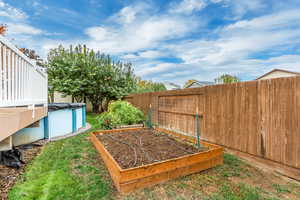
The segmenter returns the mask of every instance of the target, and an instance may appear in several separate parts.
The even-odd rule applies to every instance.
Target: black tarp
[[[22,164],[24,164],[21,151],[20,151],[17,149],[13,148],[12,150],[5,151],[1,151],[0,154],[0,164],[3,165],[10,167],[17,168],[17,169],[21,167]]]
[[[50,103],[52,104],[48,104],[48,111],[51,111],[49,112],[63,109],[65,109],[80,108],[86,105],[83,103]]]
[[[22,165],[23,164],[25,163],[23,159],[22,152],[23,151],[37,147],[43,146],[41,144],[37,144],[33,143],[31,144],[27,144],[19,146],[16,148],[14,147],[10,150],[4,151],[0,151],[0,165],[4,165],[10,167],[19,169]]]

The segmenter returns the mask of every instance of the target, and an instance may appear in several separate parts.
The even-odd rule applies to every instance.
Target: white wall
[[[276,78],[285,77],[289,77],[296,76],[296,74],[287,72],[279,71],[275,71],[263,77],[258,79],[258,80],[262,80]]]
[[[72,103],[72,97],[70,96],[63,97],[63,95],[62,94],[58,92],[54,92],[54,103]],[[92,110],[92,104],[88,101],[86,105],[86,108],[87,112],[91,112]],[[82,102],[77,102],[80,103]]]
[[[57,103],[72,103],[72,99],[71,96],[69,96],[63,97],[63,96],[62,94],[58,92],[54,92],[54,102]]]

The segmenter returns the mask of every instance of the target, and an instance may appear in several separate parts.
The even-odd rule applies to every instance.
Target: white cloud
[[[43,31],[30,25],[28,22],[28,18],[27,14],[20,9],[16,8],[1,0],[0,1],[0,19],[5,21],[4,22],[8,27],[7,36],[10,37],[14,38],[18,37],[22,37],[22,35],[38,35],[44,33]]]
[[[224,5],[231,8],[233,17],[235,19],[240,19],[246,14],[251,11],[252,12],[258,12],[265,8],[266,8],[266,6],[264,0],[223,0]],[[222,1],[219,1],[216,3],[220,2]],[[215,3],[215,0],[214,1]]]
[[[230,73],[236,75],[258,76],[260,74],[273,68],[281,68],[295,71],[300,70],[300,55],[281,55],[287,50],[296,45],[300,45],[300,10],[290,10],[255,18],[251,20],[242,20],[218,30],[216,39],[208,39],[202,38],[191,40],[187,40],[171,44],[167,44],[161,45],[160,51],[167,52],[173,56],[182,59],[183,63],[178,64],[174,63],[151,65],[142,71],[143,76],[151,78],[156,77],[159,72],[159,77],[164,78],[173,77],[180,82],[184,82],[188,77],[203,80],[212,80],[219,75],[223,73]],[[260,55],[267,56],[266,53],[270,53],[271,58],[265,59],[252,59],[252,55]],[[172,75],[171,71],[178,75]],[[185,73],[180,75],[180,71]]]
[[[139,2],[139,3],[127,6],[123,8],[117,13],[110,17],[110,20],[116,22],[120,24],[129,24],[135,21],[138,16],[140,16],[147,15],[145,14],[149,11],[150,5],[147,4],[142,2]]]
[[[1,0],[0,1],[0,16],[8,18],[11,20],[15,20],[13,21],[20,20],[25,20],[27,17],[27,15],[22,11],[18,9],[13,7]]]
[[[174,70],[174,63],[157,63],[159,64],[155,64],[155,66],[149,66],[147,63],[146,66],[142,68],[138,71],[137,70],[138,75],[142,76],[146,76],[152,74],[156,74],[172,70],[173,68]],[[179,68],[179,65],[175,65],[178,67],[176,68]],[[176,69],[178,70],[180,69]]]
[[[188,14],[189,14],[195,11],[199,11],[206,7],[207,4],[205,0],[182,0],[180,3],[176,4],[172,4],[170,11],[171,13]]]
[[[280,52],[284,48],[288,48],[293,45],[300,44],[300,10],[295,9],[271,14],[249,20],[241,20],[219,29],[214,30],[215,39],[209,39],[205,36],[194,37],[192,41],[184,38],[195,30],[199,30],[203,24],[187,15],[167,14],[158,14],[148,18],[141,17],[126,21],[123,21],[120,27],[108,26],[91,27],[85,31],[90,37],[88,44],[90,47],[121,56],[122,59],[131,60],[135,64],[137,74],[146,78],[158,81],[175,80],[182,83],[187,79],[193,78],[203,80],[212,80],[222,73],[229,73],[236,75],[258,76],[263,71],[267,71],[274,67],[289,69],[291,70],[300,67],[296,60],[299,56],[292,56],[282,57],[275,53],[276,50]],[[261,54],[264,52],[274,52],[273,58],[267,59],[254,59],[250,57],[255,54]],[[172,63],[159,60],[164,56],[181,59],[183,63]],[[262,5],[255,3],[252,5],[245,4],[245,11]],[[223,3],[227,0],[219,1],[210,1],[214,3]],[[293,58],[293,62],[287,60]],[[170,44],[169,40],[173,40]]]
[[[120,23],[130,23],[134,21],[136,17],[137,11],[137,10],[132,7],[128,6],[129,7],[124,7],[118,14],[113,17],[115,21],[119,22]]]
[[[186,19],[179,18],[166,16],[162,16],[160,17],[153,18],[142,23],[140,27],[137,30],[137,34],[142,40],[151,41],[156,41],[164,39],[165,40],[184,36],[186,32],[187,33],[191,31],[195,27],[196,29],[197,23],[191,23],[187,21],[185,21]]]
[[[260,9],[264,8],[264,5],[262,0],[255,0],[247,1],[235,0],[234,5],[234,11],[237,16],[238,17],[239,17],[243,16],[246,12],[251,11],[256,11]]]
[[[20,34],[37,35],[42,34],[43,32],[42,30],[35,28],[29,25],[23,24],[11,23],[6,24],[8,25],[9,29],[9,34],[12,35]]]
[[[104,51],[108,53],[114,53],[121,54],[128,53],[136,51],[139,51],[150,48],[155,48],[160,42],[171,39],[176,39],[181,38],[192,32],[194,30],[198,28],[200,24],[199,22],[191,20],[187,21],[186,18],[175,16],[162,15],[158,15],[150,18],[142,19],[134,23],[129,26],[109,27],[102,26],[96,27],[91,27],[85,30],[85,32],[91,39],[87,41],[88,45],[95,49]]]
[[[254,30],[252,29],[261,30],[275,30],[279,28],[279,29],[288,28],[292,26],[299,26],[300,24],[300,10],[298,9],[294,9],[286,11],[285,11],[273,14],[267,15],[249,20],[245,20],[239,21],[233,24],[228,26],[225,31],[230,31],[234,32],[236,30]]]
[[[148,51],[144,51],[140,53],[139,54],[140,57],[143,58],[157,58],[161,57],[166,56],[166,53],[161,51],[154,50],[150,50]]]
[[[206,62],[213,65],[225,64],[229,62],[234,62],[239,59],[243,59],[253,53],[257,53],[266,50],[271,50],[275,47],[281,48],[279,47],[286,45],[291,45],[300,40],[300,28],[293,28],[289,29],[290,24],[300,24],[300,10],[291,12],[289,11],[284,12],[257,18],[247,21],[240,21],[226,27],[219,32],[219,38],[215,40],[209,40],[201,39],[197,41],[185,42],[169,47],[176,50],[178,56],[188,63]]]
[[[225,0],[209,0],[213,3],[219,3]]]
[[[134,54],[128,53],[130,54],[121,55],[122,59],[126,59],[135,62],[135,61],[144,60],[146,59],[151,60],[156,59],[164,57],[169,56],[169,54],[160,50],[145,50],[147,51],[142,51],[138,53]]]
[[[112,33],[109,33],[105,28],[101,27],[91,27],[87,29],[86,28],[85,33],[94,39],[98,41],[104,40],[108,38],[106,37],[110,37]]]
[[[139,58],[137,55],[133,54],[124,54],[126,55],[122,55],[122,59],[128,60],[132,60],[131,61],[136,59]]]

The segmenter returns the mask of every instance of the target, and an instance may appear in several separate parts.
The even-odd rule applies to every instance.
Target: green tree
[[[136,93],[141,93],[152,92],[165,91],[166,89],[165,85],[162,83],[158,82],[154,82],[145,80],[141,80],[139,77],[137,81],[137,86],[135,91],[133,92]]]
[[[240,82],[240,80],[237,76],[233,76],[228,74],[224,74],[222,75],[214,80],[216,81],[214,82],[219,83],[231,83]]]
[[[64,95],[69,95],[75,98],[77,102],[81,102],[85,99],[88,99],[92,104],[93,108],[93,112],[99,112],[104,110],[103,102],[107,102],[124,97],[136,88],[136,78],[133,72],[131,63],[114,62],[109,55],[102,54],[89,49],[84,46],[78,45],[73,50],[72,46],[68,49],[66,49],[61,46],[55,49],[51,50],[48,56],[48,71],[49,83],[54,91],[58,91]]]

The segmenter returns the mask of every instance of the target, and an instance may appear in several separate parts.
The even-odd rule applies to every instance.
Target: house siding
[[[275,71],[271,73],[266,75],[267,76],[264,76],[256,80],[262,80],[275,78],[288,77],[298,76],[294,73],[292,73],[280,71]]]

